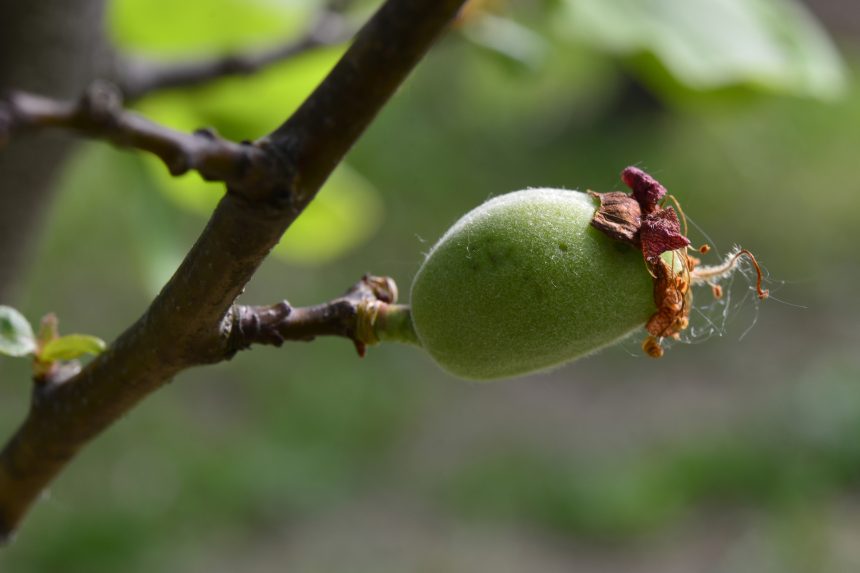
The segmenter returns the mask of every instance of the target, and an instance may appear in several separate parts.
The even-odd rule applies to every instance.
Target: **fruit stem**
[[[415,331],[412,320],[411,309],[409,305],[383,303],[380,306],[372,327],[374,334],[379,341],[390,341],[422,346]]]

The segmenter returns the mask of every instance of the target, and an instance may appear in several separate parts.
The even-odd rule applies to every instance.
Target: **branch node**
[[[347,291],[346,296],[353,296],[359,298],[372,298],[388,304],[392,304],[396,302],[398,297],[398,288],[395,282],[392,278],[385,276],[377,276],[365,274],[359,282]]]
[[[193,132],[194,135],[207,140],[212,141],[220,140],[220,136],[215,128],[210,126],[199,128]]]
[[[397,286],[394,280],[388,276],[380,277],[365,275],[365,278],[369,283],[373,291],[374,296],[383,302],[390,304],[396,303],[399,295]]]
[[[354,343],[360,356],[364,356],[367,347],[380,342],[380,326],[397,295],[397,286],[391,278],[368,275],[363,277],[342,296],[323,304],[309,307],[293,308],[286,300],[271,306],[233,306],[233,328],[230,335],[228,357],[257,343],[280,347],[286,340],[309,341],[320,335],[332,335],[348,338]]]
[[[123,110],[123,99],[120,90],[112,83],[102,80],[97,80],[90,85],[84,93],[78,104],[78,112],[96,124],[111,127],[116,125]]]
[[[220,70],[219,70],[222,75],[240,74],[244,75],[249,74],[257,70],[258,68],[248,55],[236,53],[225,56],[221,62]]]
[[[379,339],[375,330],[375,324],[380,311],[380,307],[386,303],[370,298],[365,298],[360,300],[356,308],[356,318],[355,331],[354,335],[356,344],[360,343],[363,345],[374,345],[378,343]],[[359,351],[359,355],[363,356],[363,349]]]
[[[191,161],[189,156],[184,153],[177,153],[164,162],[169,172],[172,176],[179,176],[188,172],[191,167]]]
[[[292,306],[285,300],[270,306],[236,306],[236,330],[240,336],[236,344],[237,351],[248,348],[254,343],[268,344],[280,347],[285,340],[279,329],[282,323],[292,312]]]

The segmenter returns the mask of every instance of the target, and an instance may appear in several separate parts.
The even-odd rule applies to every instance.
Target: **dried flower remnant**
[[[664,350],[658,338],[649,334],[642,343],[642,350],[649,356],[653,358],[660,358],[664,355]]]
[[[639,230],[641,226],[641,208],[638,202],[625,192],[618,192],[596,193],[590,191],[589,193],[600,201],[600,206],[591,222],[592,225],[614,239],[638,246],[639,236]]]
[[[673,264],[660,260],[650,264],[649,268],[654,275],[654,299],[658,310],[652,315],[646,324],[646,330],[653,336],[660,338],[670,337],[675,338],[688,326],[692,299],[689,268],[692,258],[687,258],[685,262],[686,267],[680,271],[676,271]]]
[[[713,284],[711,285],[713,298],[717,300],[722,299],[723,295],[723,291],[722,286],[721,286],[717,284]]]
[[[653,212],[644,218],[640,230],[640,237],[641,247],[646,260],[656,260],[662,253],[679,249],[685,249],[691,242],[680,232],[680,222],[677,215],[671,206]]]
[[[728,254],[723,263],[712,266],[697,266],[691,270],[691,278],[694,284],[707,284],[711,285],[715,298],[720,298],[722,295],[722,288],[716,282],[731,275],[737,268],[741,257],[746,257],[752,264],[756,272],[756,289],[757,295],[760,300],[766,300],[769,296],[769,291],[762,288],[763,277],[761,269],[756,259],[752,253],[746,249],[736,249]]]
[[[664,252],[685,248],[690,245],[690,241],[682,234],[680,221],[673,207],[663,207],[659,202],[666,194],[665,188],[644,171],[634,167],[627,167],[622,174],[622,180],[633,190],[631,195],[621,192],[589,193],[600,201],[600,205],[592,221],[592,225],[614,239],[622,241],[641,249],[647,262],[652,263]]]
[[[752,253],[743,248],[730,253],[723,263],[712,266],[700,266],[701,260],[687,253],[691,245],[686,235],[686,221],[678,201],[651,175],[635,167],[627,167],[621,174],[622,181],[632,190],[631,195],[621,192],[589,193],[599,200],[599,206],[591,222],[592,226],[612,238],[632,245],[642,251],[645,263],[654,280],[654,301],[657,308],[644,327],[648,334],[642,345],[643,351],[651,357],[660,358],[664,352],[661,342],[664,338],[680,339],[680,335],[689,325],[689,316],[692,306],[692,285],[709,284],[715,299],[722,298],[722,288],[717,282],[735,272],[741,257],[748,257],[757,272],[757,295],[762,300],[768,298],[768,291],[762,289],[762,271]],[[706,254],[711,250],[707,244],[697,248],[699,253]],[[666,199],[674,203],[675,208],[664,206]],[[680,229],[683,220],[684,232]]]

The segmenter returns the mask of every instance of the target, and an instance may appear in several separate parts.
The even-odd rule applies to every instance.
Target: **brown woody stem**
[[[366,346],[375,344],[382,340],[410,342],[411,324],[405,320],[409,315],[408,306],[396,305],[397,287],[391,278],[366,275],[341,297],[326,303],[309,307],[292,307],[286,300],[270,306],[234,306],[231,345],[238,351],[256,344],[280,346],[286,341],[310,341],[319,336],[338,336],[351,339],[361,351]]]
[[[48,128],[66,129],[87,137],[107,141],[121,147],[128,147],[150,152],[162,160],[172,175],[180,175],[195,169],[207,180],[215,180],[237,185],[251,178],[263,179],[272,175],[261,150],[249,144],[234,143],[221,138],[213,130],[200,130],[192,134],[177,131],[158,124],[138,115],[122,109],[121,97],[116,87],[107,82],[95,82],[78,102],[64,102],[23,92],[11,92],[0,100],[0,145],[17,133]]]

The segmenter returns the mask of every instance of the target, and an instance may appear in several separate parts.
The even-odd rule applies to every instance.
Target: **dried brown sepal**
[[[673,257],[681,257],[681,272],[674,271],[674,259],[670,265],[661,258],[648,262],[649,269],[654,279],[654,298],[657,309],[651,316],[646,324],[645,328],[649,335],[643,342],[643,349],[651,358],[660,358],[663,354],[661,343],[662,338],[672,338],[678,341],[681,332],[689,326],[689,316],[692,305],[692,295],[690,277],[690,270],[698,264],[698,259],[688,256],[685,248],[673,252]]]
[[[365,358],[367,351],[367,345],[363,342],[357,340],[353,340],[354,346],[358,354],[359,358]]]
[[[654,298],[657,309],[646,324],[646,330],[652,335],[659,338],[670,337],[675,337],[688,326],[692,299],[689,276],[688,272],[675,273],[670,265],[661,259],[658,259],[649,266],[654,276]],[[686,257],[684,251],[677,251],[677,256]],[[683,267],[687,267],[686,259]]]
[[[664,350],[658,338],[649,335],[642,343],[642,349],[647,355],[653,358],[660,358],[664,355]]]
[[[614,239],[622,241],[637,247],[639,246],[639,231],[641,224],[641,209],[639,203],[631,196],[623,192],[614,192],[602,193],[588,192],[592,196],[599,200],[600,204],[591,222],[592,226]]]

